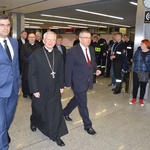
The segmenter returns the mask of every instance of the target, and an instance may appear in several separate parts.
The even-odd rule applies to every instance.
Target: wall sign
[[[145,14],[145,18],[144,23],[150,23],[150,11],[146,11]]]

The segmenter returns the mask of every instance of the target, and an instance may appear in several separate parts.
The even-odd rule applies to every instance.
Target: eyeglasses
[[[36,38],[34,37],[27,37],[30,38]]]
[[[0,24],[0,27],[4,28],[5,27],[10,28],[12,26],[10,24],[4,25],[6,24]]]
[[[81,37],[79,38],[83,38],[87,40],[87,39],[91,40],[91,37]]]

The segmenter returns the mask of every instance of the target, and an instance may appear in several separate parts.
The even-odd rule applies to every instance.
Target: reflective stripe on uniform
[[[121,54],[121,52],[120,51],[116,51],[116,54]]]
[[[101,66],[101,68],[106,68],[106,66]]]
[[[101,48],[97,47],[95,47],[95,52],[100,52],[101,50]]]
[[[115,81],[120,83],[122,80],[118,79],[115,79],[117,80]]]
[[[127,49],[132,49],[132,47],[128,46]]]

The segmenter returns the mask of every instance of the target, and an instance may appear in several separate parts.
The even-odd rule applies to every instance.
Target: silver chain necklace
[[[53,69],[50,62],[48,58],[48,56],[45,50],[44,51],[44,47],[43,50],[46,57],[49,67],[50,68],[52,72],[51,73],[53,80],[55,77],[56,72],[54,72],[54,58],[55,60],[54,53],[54,49],[53,52]]]

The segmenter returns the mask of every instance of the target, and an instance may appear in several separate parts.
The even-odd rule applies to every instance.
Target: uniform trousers
[[[8,150],[9,146],[8,141],[8,131],[11,123],[14,117],[15,112],[17,103],[18,96],[19,95],[15,93],[13,89],[12,92],[10,96],[11,97],[5,98],[1,98],[0,96],[0,150]]]

